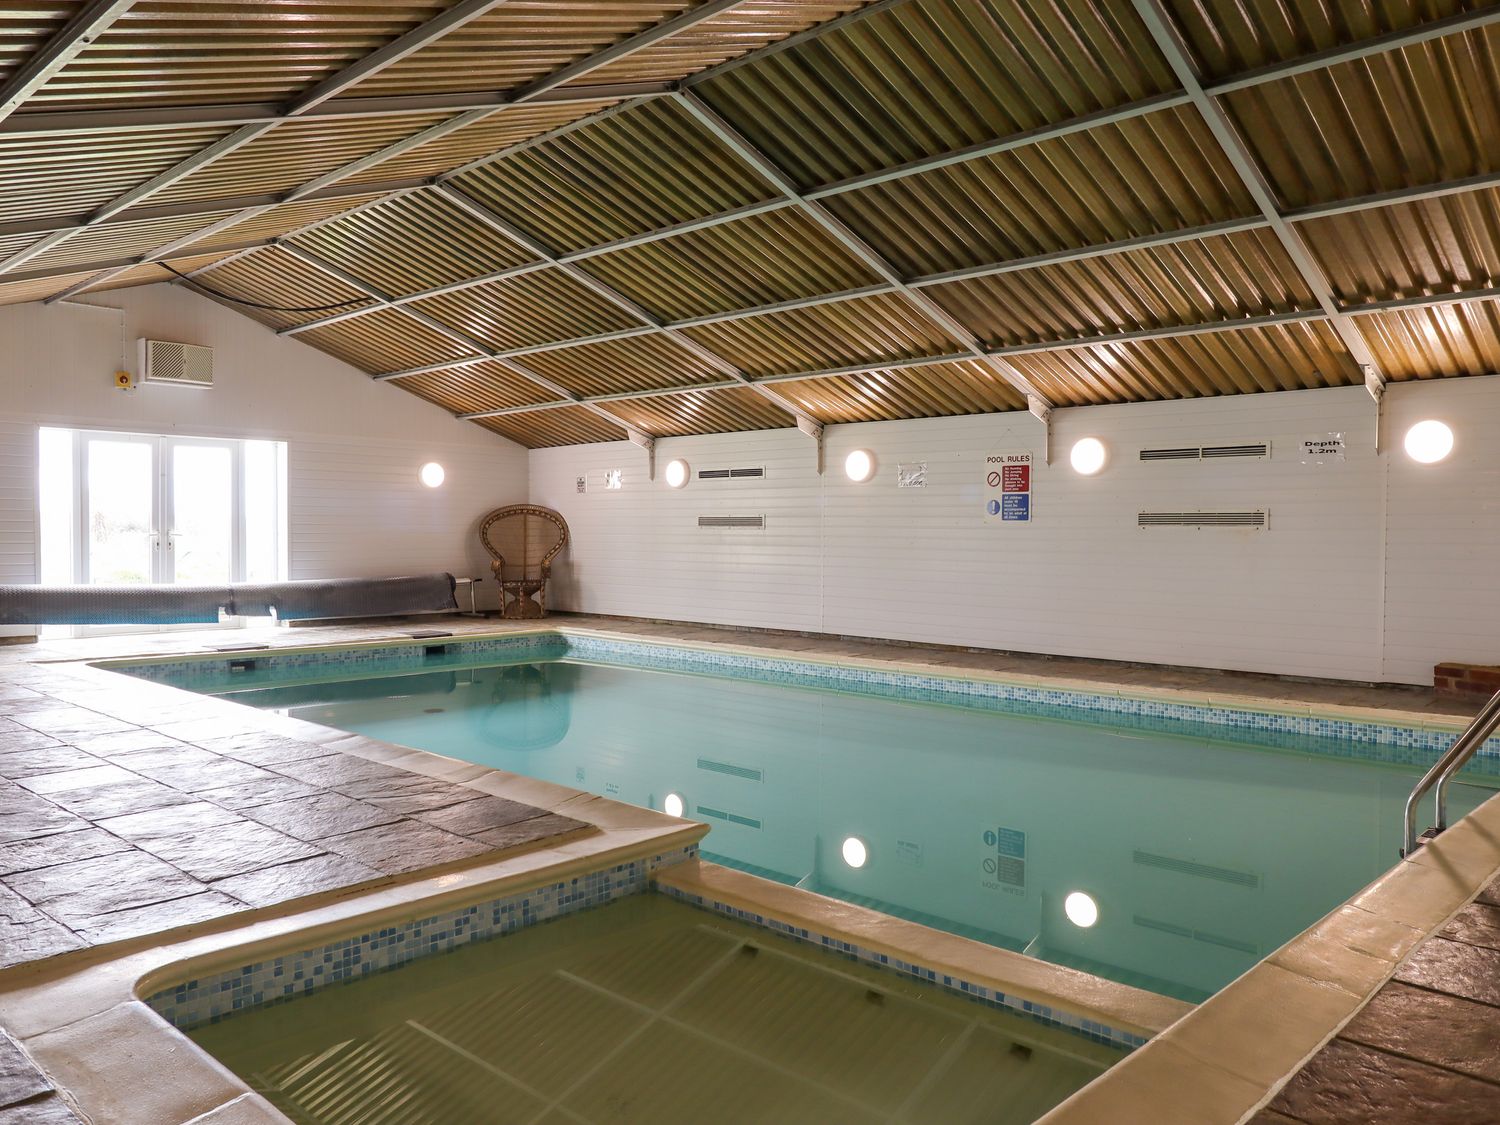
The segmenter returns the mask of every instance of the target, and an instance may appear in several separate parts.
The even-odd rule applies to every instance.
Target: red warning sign
[[[1005,465],[1002,470],[1002,493],[1022,493],[1030,491],[1030,477],[1031,465]]]

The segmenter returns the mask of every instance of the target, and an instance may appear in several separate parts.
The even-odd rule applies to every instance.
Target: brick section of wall
[[[1484,700],[1500,690],[1500,665],[1480,665],[1444,662],[1434,667],[1434,685],[1439,698],[1450,698]]]

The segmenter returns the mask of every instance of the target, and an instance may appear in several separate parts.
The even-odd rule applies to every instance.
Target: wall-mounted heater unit
[[[140,379],[141,383],[199,387],[213,387],[213,348],[141,338],[138,342]]]
[[[1233,527],[1264,529],[1269,527],[1269,510],[1241,511],[1138,512],[1138,528],[1165,527],[1190,527],[1194,528]]]
[[[1199,461],[1244,458],[1266,460],[1271,456],[1271,444],[1267,442],[1228,445],[1143,449],[1139,451],[1139,461]]]

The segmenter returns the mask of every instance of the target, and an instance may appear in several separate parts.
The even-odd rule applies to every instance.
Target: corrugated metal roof
[[[813,222],[795,210],[781,210],[587,259],[584,268],[659,316],[675,320],[765,305],[775,302],[849,290],[878,283],[879,278]]]
[[[391,381],[393,385],[437,404],[455,413],[467,413],[555,401],[556,395],[496,362],[484,362]]]
[[[1056,0],[1024,7],[997,0],[910,0],[750,67],[736,69],[698,92],[804,187],[823,185],[1172,90],[1173,76],[1130,6],[1101,0]]]
[[[364,298],[364,294],[331,275],[280,249],[269,247],[238,257],[215,268],[195,279],[212,290],[230,296],[260,303],[291,307],[316,306]],[[285,312],[238,306],[244,315],[277,329],[309,322],[328,314],[324,312]],[[176,269],[187,273],[186,267],[174,261]]]
[[[0,220],[86,213],[110,202],[138,183],[150,180],[228,133],[226,128],[166,130],[143,133],[122,130],[84,135],[0,137]]]
[[[375,374],[435,364],[447,360],[463,359],[473,352],[395,308],[305,331],[300,338],[367,372]]]
[[[472,217],[440,193],[428,191],[411,194],[322,225],[291,240],[391,296],[405,295],[484,275],[534,260],[530,253]]]
[[[1214,80],[1398,31],[1412,29],[1430,21],[1485,7],[1493,0],[1335,0],[1314,4],[1293,4],[1285,1],[1246,3],[1241,0],[1164,0],[1191,48],[1200,73]]]
[[[560,270],[550,269],[414,302],[414,307],[499,350],[526,347],[638,326],[638,322]]]
[[[631,424],[657,436],[676,436],[789,427],[795,425],[794,417],[754,390],[747,388],[727,388],[678,395],[611,401],[608,408]]]
[[[379,196],[365,195],[278,205],[258,214],[254,214],[202,240],[201,245],[206,247],[236,244],[257,239],[278,236],[355,209],[369,203]],[[200,229],[214,222],[213,215],[199,216]]]
[[[1259,214],[1250,196],[1195,110],[1174,107],[1134,119],[832,197],[824,203],[908,276],[920,276]]]
[[[1305,323],[1212,333],[1013,356],[1010,361],[1058,405],[1081,405],[1183,398],[1360,384],[1363,376],[1326,323]]]
[[[775,192],[673,101],[652,100],[456,178],[454,184],[513,224],[557,250],[573,251],[771,198]],[[660,158],[663,151],[673,152],[670,162]]]
[[[688,329],[686,333],[752,375],[784,374],[827,369],[867,362],[877,366],[884,361],[951,354],[962,349],[957,344],[915,311],[900,297],[883,295],[829,305],[793,310]]]
[[[364,96],[517,88],[692,7],[692,0],[632,0],[628,3],[606,3],[599,0],[550,0],[546,3],[506,3],[357,85],[355,92]]]
[[[1346,213],[1301,224],[1300,228],[1343,302],[1351,304],[1465,291],[1500,286],[1500,187],[1386,207]]]
[[[0,83],[4,83],[18,68],[26,63],[82,6],[79,0],[54,0],[50,3],[39,0],[35,3],[27,3],[9,19],[0,11]]]
[[[961,361],[898,370],[880,369],[847,376],[775,383],[775,389],[790,398],[817,419],[826,423],[847,423],[898,418],[916,418],[1020,410],[1027,408],[1025,398],[989,367],[977,361]]]
[[[100,261],[144,255],[155,248],[199,229],[223,214],[114,223],[88,228],[24,264],[28,271],[87,264]]]
[[[838,2],[811,0],[758,0],[738,5],[721,14],[649,48],[592,72],[583,80],[585,84],[678,79],[732,59],[859,8],[867,0],[842,0]]]
[[[327,121],[293,121],[276,127],[259,138],[151,196],[153,204],[185,200],[209,200],[230,196],[293,190],[352,161],[371,154],[450,116],[444,113]]]
[[[651,335],[628,340],[561,348],[528,355],[522,362],[527,367],[585,397],[724,380],[726,376],[686,347],[665,336]]]
[[[614,425],[584,407],[565,407],[519,415],[503,416],[476,420],[477,424],[530,448],[626,440],[627,433],[623,425]]]
[[[930,287],[925,291],[992,347],[1074,338],[1091,334],[1207,323],[1225,319],[1317,308],[1317,302],[1275,236],[1266,230],[1257,230]]]
[[[194,0],[144,0],[135,4],[32,99],[48,108],[128,102],[135,105],[283,100],[339,70],[441,11],[447,3],[395,1],[351,4],[348,0],[301,0],[245,3],[233,0],[205,3]]]
[[[1480,300],[1359,317],[1357,323],[1389,378],[1402,380],[1495,374],[1500,371],[1500,300]]]
[[[1229,94],[1225,101],[1241,132],[1265,170],[1284,207],[1293,207],[1500,171],[1500,25],[1486,28],[1454,35]]]

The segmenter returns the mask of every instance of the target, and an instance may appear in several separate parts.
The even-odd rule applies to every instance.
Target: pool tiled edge
[[[98,666],[197,691],[226,690],[235,682],[230,664],[252,661],[254,671],[316,669],[355,675],[438,669],[477,659],[525,661],[570,659],[663,671],[730,674],[760,682],[850,692],[903,701],[950,703],[1044,717],[1092,721],[1212,738],[1252,735],[1260,742],[1308,751],[1306,740],[1321,740],[1310,748],[1315,753],[1409,765],[1426,763],[1449,746],[1456,724],[1437,722],[1412,725],[1343,713],[1319,713],[1172,697],[1178,693],[1100,692],[1071,686],[1024,683],[980,673],[950,674],[873,663],[775,655],[734,646],[649,642],[589,630],[556,628],[543,631],[348,645],[206,654],[202,656],[103,661]],[[1480,748],[1471,771],[1500,776],[1500,739],[1497,735]],[[436,665],[429,648],[441,648]]]

